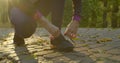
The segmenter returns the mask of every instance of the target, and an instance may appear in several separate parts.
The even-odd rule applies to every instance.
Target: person
[[[64,38],[64,37],[61,33],[60,31],[61,29],[63,13],[65,0],[55,0],[51,1],[45,0],[33,0],[35,1],[31,0],[30,1],[24,0],[19,0],[19,2],[17,2],[15,1],[10,4],[11,7],[10,8],[9,15],[10,13],[10,19],[12,23],[14,26],[15,31],[14,38],[13,40],[15,45],[18,46],[24,45],[25,43],[24,39],[30,37],[35,31],[37,25],[36,24],[36,19],[38,20],[39,24],[45,28],[45,29],[51,33],[51,37],[54,37],[54,39],[51,38],[51,42],[50,40],[53,49],[61,51],[72,51],[74,47],[72,43]],[[74,32],[75,34],[71,33],[70,29],[71,31],[73,27],[73,25],[78,23],[75,23],[79,21],[74,21],[72,22],[71,22],[66,30],[65,35],[69,36],[70,37],[76,36],[75,35],[76,33],[76,31]],[[52,18],[52,24],[50,23],[49,22],[44,16],[48,15],[49,13],[50,12],[51,12]],[[41,19],[41,15],[40,11],[41,11],[43,15],[42,14],[42,18]],[[77,30],[77,26],[75,29]],[[73,8],[76,9],[76,7]],[[37,13],[36,14],[36,15],[33,14]],[[73,18],[76,19],[76,18],[77,17]],[[34,16],[35,18],[32,17]],[[78,17],[77,19],[79,20]]]

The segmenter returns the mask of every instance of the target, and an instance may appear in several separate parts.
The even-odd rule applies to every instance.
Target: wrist
[[[42,13],[37,10],[34,16],[34,19],[38,19],[42,18],[43,14],[42,16]]]
[[[75,21],[80,22],[81,18],[79,15],[74,15],[73,17],[73,21]]]

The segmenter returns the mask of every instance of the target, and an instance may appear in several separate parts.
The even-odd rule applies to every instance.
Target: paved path
[[[75,47],[73,52],[66,53],[64,52],[59,52],[51,50],[50,50],[48,34],[49,33],[42,29],[37,29],[36,33],[32,36],[29,38],[25,40],[27,46],[25,47],[17,47],[15,48],[12,41],[13,35],[13,29],[0,29],[0,63],[11,63],[9,62],[18,63],[120,63],[120,29],[99,29],[89,28],[91,29],[85,28],[80,28],[79,31],[78,37],[74,39],[75,43]]]

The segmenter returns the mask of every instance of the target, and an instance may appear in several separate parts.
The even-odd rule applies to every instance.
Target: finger
[[[64,32],[64,35],[67,35],[67,32]]]
[[[74,34],[72,32],[70,38],[73,38],[74,36]]]
[[[69,32],[65,35],[68,36],[70,38],[72,38],[72,34],[73,33]]]
[[[64,35],[67,35],[68,29],[66,29],[64,33]]]
[[[64,35],[66,35],[70,33],[70,30],[66,30],[64,33]]]
[[[50,35],[50,39],[53,40],[56,38],[52,35]]]
[[[72,39],[72,38],[76,38],[76,33],[70,32],[67,34],[68,37]]]
[[[72,33],[71,36],[71,38],[76,38],[76,34]]]
[[[66,29],[66,32],[65,30],[64,35],[66,35],[70,34],[70,29]]]
[[[72,37],[75,38],[77,37],[75,33]]]

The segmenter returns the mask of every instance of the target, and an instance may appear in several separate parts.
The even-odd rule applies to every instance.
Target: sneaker
[[[69,52],[73,51],[73,49],[74,47],[72,43],[64,38],[63,35],[60,35],[60,36],[56,38],[53,40],[51,40],[51,48],[58,51],[65,52]]]

